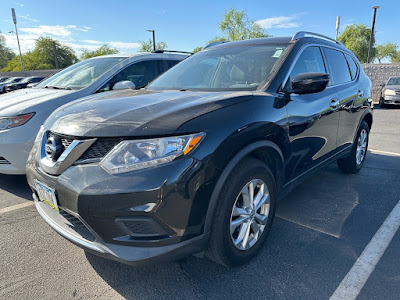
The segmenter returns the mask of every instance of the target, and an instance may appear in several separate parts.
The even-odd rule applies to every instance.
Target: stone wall
[[[6,76],[15,77],[22,77],[37,76],[41,76],[48,77],[60,71],[62,69],[51,69],[47,70],[35,70],[27,71],[21,72],[23,71],[13,72],[0,72],[0,77]]]
[[[381,89],[380,84],[386,83],[390,76],[400,76],[400,64],[363,64],[362,66],[365,72],[371,80],[372,84],[372,93],[374,102],[379,102],[379,100]]]

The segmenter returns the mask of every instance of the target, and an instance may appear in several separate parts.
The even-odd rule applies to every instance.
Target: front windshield
[[[262,82],[268,78],[274,66],[281,56],[286,47],[281,45],[268,45],[253,45],[247,46],[229,47],[213,50],[212,49],[197,53],[183,61],[162,75],[147,88],[157,90],[167,89],[188,90],[186,89],[195,90],[255,90]]]
[[[0,78],[0,82],[5,82],[10,78]]]
[[[392,77],[394,78],[390,78],[390,80],[389,80],[387,85],[400,85],[400,77]]]
[[[89,59],[75,64],[56,74],[41,82],[37,87],[46,88],[81,89],[86,87],[92,83],[100,76],[121,61],[125,59],[125,57],[109,57],[107,58],[99,58]]]
[[[22,83],[26,83],[30,81],[31,79],[31,77],[27,77],[23,79],[19,82]]]

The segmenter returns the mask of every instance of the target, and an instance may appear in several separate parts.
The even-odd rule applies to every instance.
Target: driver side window
[[[112,90],[112,88],[117,82],[122,81],[130,81],[134,83],[137,89],[141,88],[145,86],[159,75],[159,64],[160,60],[148,60],[132,64],[121,71],[117,74],[100,88],[97,92],[103,92],[107,91]]]
[[[301,73],[308,73],[313,72],[322,73],[326,73],[326,71],[320,48],[316,46],[307,47],[301,54],[295,64],[285,85],[285,90],[291,88],[291,82],[293,78],[297,75]]]

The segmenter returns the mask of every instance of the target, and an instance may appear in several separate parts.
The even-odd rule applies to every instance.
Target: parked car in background
[[[400,77],[390,77],[386,84],[382,84],[382,89],[380,97],[380,102],[379,102],[381,107],[384,107],[388,105],[400,105]]]
[[[46,77],[32,76],[30,77],[26,77],[24,78],[20,81],[16,83],[10,83],[5,85],[5,90],[6,92],[10,92],[16,90],[26,88],[28,84],[34,83],[38,83],[44,79]]]
[[[292,37],[261,38],[227,43],[206,48],[185,60],[162,75],[143,90],[136,93],[122,92],[94,95],[60,107],[47,120],[38,135],[27,163],[27,175],[37,209],[46,222],[60,234],[89,252],[129,264],[175,259],[203,251],[215,262],[229,266],[243,264],[256,255],[265,241],[273,220],[277,199],[314,172],[334,161],[344,173],[357,173],[361,168],[367,155],[368,137],[372,122],[371,83],[354,54],[337,41],[315,34],[300,32]]]
[[[0,83],[4,82],[5,81],[11,77],[6,76],[8,77],[0,77]]]
[[[25,174],[25,164],[35,138],[40,127],[48,116],[57,108],[62,105],[82,97],[107,91],[126,89],[139,89],[145,86],[157,76],[180,61],[187,57],[187,54],[161,52],[159,53],[137,53],[130,56],[120,55],[110,55],[92,58],[73,65],[65,69],[43,81],[34,88],[20,90],[0,96],[0,173],[7,174]]]
[[[5,92],[5,86],[8,84],[16,83],[22,80],[25,77],[12,77],[10,78],[9,78],[1,83],[0,84],[0,94]]]

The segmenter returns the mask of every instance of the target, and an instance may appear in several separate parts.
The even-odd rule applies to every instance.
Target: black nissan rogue
[[[231,266],[243,264],[256,254],[265,241],[273,221],[277,200],[305,178],[335,160],[343,173],[357,173],[365,161],[372,119],[371,83],[356,57],[340,43],[318,34],[300,32],[292,37],[264,38],[225,43],[209,47],[181,62],[140,91],[110,91],[81,99],[59,108],[47,120],[38,135],[27,163],[27,175],[38,212],[50,226],[67,239],[88,251],[104,257],[131,264],[174,259],[202,252],[219,264]]]

